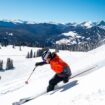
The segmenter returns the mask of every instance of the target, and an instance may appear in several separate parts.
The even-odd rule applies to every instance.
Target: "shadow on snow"
[[[57,87],[53,92],[52,91],[50,95],[51,95],[58,91],[62,92],[66,91],[71,88],[77,85],[78,85],[78,80],[74,80],[74,81],[68,83],[60,87]]]

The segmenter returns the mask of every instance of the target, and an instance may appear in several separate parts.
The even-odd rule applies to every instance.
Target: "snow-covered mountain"
[[[65,24],[55,23],[41,23],[31,22],[20,20],[0,20],[0,42],[2,45],[6,45],[10,44],[15,45],[19,45],[36,46],[44,47],[45,46],[50,47],[52,48],[57,46],[58,47],[57,44],[61,46],[59,48],[66,48],[64,49],[71,48],[71,50],[73,50],[75,45],[75,50],[86,51],[93,49],[100,45],[104,43],[105,35],[105,21],[95,22],[88,21],[80,23],[69,23]],[[12,33],[12,35],[8,34],[6,33]],[[67,47],[62,47],[65,45],[67,45]],[[75,35],[77,37],[74,37]],[[72,36],[73,34],[74,36]]]
[[[33,21],[26,21],[19,19],[11,20],[5,19],[1,19],[0,21],[3,22],[9,22],[7,23],[11,22],[9,23],[20,24],[18,23],[23,24],[35,24],[35,22]]]
[[[85,37],[79,36],[76,32],[70,31],[66,33],[62,33],[62,36],[65,36],[65,38],[63,38],[58,41],[56,41],[56,44],[60,44],[58,45],[63,44],[72,45],[73,44],[77,44],[77,40],[81,39],[85,39],[83,38]]]
[[[105,22],[103,21],[101,21],[98,25],[99,27],[105,30]]]
[[[105,85],[103,82],[105,78],[105,59],[104,55],[105,51],[105,45],[102,46],[89,52],[79,52],[61,51],[58,53],[60,57],[68,63],[71,68],[72,72],[72,76],[81,72],[89,68],[94,67],[91,71],[88,72],[76,77],[72,79],[67,83],[65,84],[61,82],[62,83],[59,83],[55,90],[51,92],[45,94],[24,104],[25,105],[39,105],[43,104],[48,105],[76,105],[104,105],[105,103]],[[53,77],[54,73],[51,69],[49,65],[46,65],[37,67],[29,81],[29,84],[25,84],[25,82],[34,68],[35,62],[41,61],[42,60],[39,56],[39,58],[26,59],[26,53],[32,49],[36,52],[37,48],[24,47],[20,48],[22,49],[20,52],[19,47],[15,47],[15,49],[13,49],[11,45],[7,47],[2,47],[0,50],[0,59],[4,61],[4,65],[6,64],[6,60],[8,57],[13,59],[15,68],[13,69],[15,70],[10,70],[2,72],[0,72],[0,74],[2,78],[0,81],[0,104],[3,105],[13,105],[12,103],[19,101],[22,98],[24,98],[32,96],[37,96],[46,91],[47,85],[48,85],[48,81]]]
[[[91,28],[94,26],[94,25],[95,24],[90,21],[86,21],[88,22],[84,22],[80,24],[82,27]]]

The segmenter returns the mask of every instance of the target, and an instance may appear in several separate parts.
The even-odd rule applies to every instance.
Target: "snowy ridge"
[[[82,71],[88,67],[93,65],[97,65],[97,67],[91,72],[89,72],[81,76],[71,79],[68,83],[64,84],[62,82],[58,84],[58,85],[55,90],[39,97],[24,104],[25,105],[43,105],[41,104],[50,105],[99,105],[104,105],[105,103],[105,84],[102,82],[105,78],[105,59],[104,55],[105,49],[105,45],[102,46],[92,51],[86,53],[84,52],[77,52],[61,51],[58,53],[60,57],[66,61],[70,66],[72,71],[73,76],[74,75]],[[40,58],[32,59],[28,60],[24,58],[27,50],[28,52],[30,48],[21,48],[23,49],[20,54],[18,48],[15,49],[15,54],[18,55],[24,54],[24,56],[12,56],[15,62],[16,67],[14,71],[9,70],[11,71],[0,72],[0,76],[1,75],[3,80],[0,81],[0,84],[2,88],[0,90],[0,104],[5,105],[12,105],[12,103],[16,102],[23,98],[33,96],[38,96],[40,93],[45,92],[48,84],[48,81],[53,77],[54,73],[51,69],[49,65],[45,65],[37,68],[30,80],[28,85],[24,84],[25,81],[31,72],[34,66],[35,62],[41,61],[41,59]],[[14,54],[14,49],[11,49],[11,56],[13,51]],[[8,56],[2,56],[2,59],[4,59]],[[2,52],[7,49],[3,48],[2,47]],[[3,53],[1,53],[5,55],[7,54]],[[21,61],[21,64],[18,63]],[[17,87],[20,86],[20,88]],[[1,93],[5,92],[4,93],[4,94]]]
[[[63,35],[67,36],[76,37],[77,35],[77,33],[71,31],[67,33],[63,33]]]
[[[35,22],[33,21],[26,21],[19,19],[9,20],[11,19],[0,19],[0,21],[9,22],[16,24],[25,24],[23,23],[28,24],[35,24]]]
[[[68,44],[69,45],[78,43],[75,41],[80,38],[82,38],[83,40],[84,37],[79,36],[76,32],[70,31],[66,33],[62,33],[62,35],[67,37],[68,38],[63,38],[57,41],[56,40],[56,44]]]
[[[85,22],[81,23],[81,26],[88,28],[89,28],[93,27],[93,23],[90,21]]]

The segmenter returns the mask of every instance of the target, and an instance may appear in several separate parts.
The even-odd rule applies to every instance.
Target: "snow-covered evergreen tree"
[[[30,56],[29,51],[26,56],[26,58],[30,58]]]
[[[7,59],[6,70],[13,69],[14,68],[13,64],[13,60],[9,58]]]
[[[0,70],[3,70],[3,60],[0,60]]]
[[[33,58],[33,50],[31,48],[30,54],[30,58]]]

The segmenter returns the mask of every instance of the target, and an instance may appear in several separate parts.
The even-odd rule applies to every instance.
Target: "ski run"
[[[68,83],[64,84],[63,82],[59,83],[55,88],[55,90],[48,93],[46,93],[46,89],[48,85],[49,80],[53,77],[54,73],[51,69],[49,65],[40,66],[36,68],[30,79],[28,84],[25,84],[25,82],[35,66],[35,63],[42,60],[41,57],[28,59],[26,58],[27,52],[31,50],[35,51],[39,48],[23,47],[20,49],[22,49],[20,52],[19,47],[15,47],[15,49],[12,48],[12,46],[2,47],[0,50],[0,60],[3,60],[3,68],[5,68],[7,58],[11,58],[14,62],[14,67],[16,67],[12,70],[2,71],[0,71],[1,80],[0,81],[0,105],[20,105],[15,103],[21,101],[19,102],[25,101],[21,99],[32,98],[34,98],[32,100],[28,101],[22,105],[43,105],[41,104],[48,105],[105,105],[105,86],[104,82],[105,78],[105,45],[104,45],[100,47],[88,52],[79,52],[63,51],[59,51],[59,56],[68,63],[71,68],[72,72],[72,79],[70,79]],[[83,72],[87,70],[89,71],[85,72]],[[53,51],[55,50],[50,50]]]

